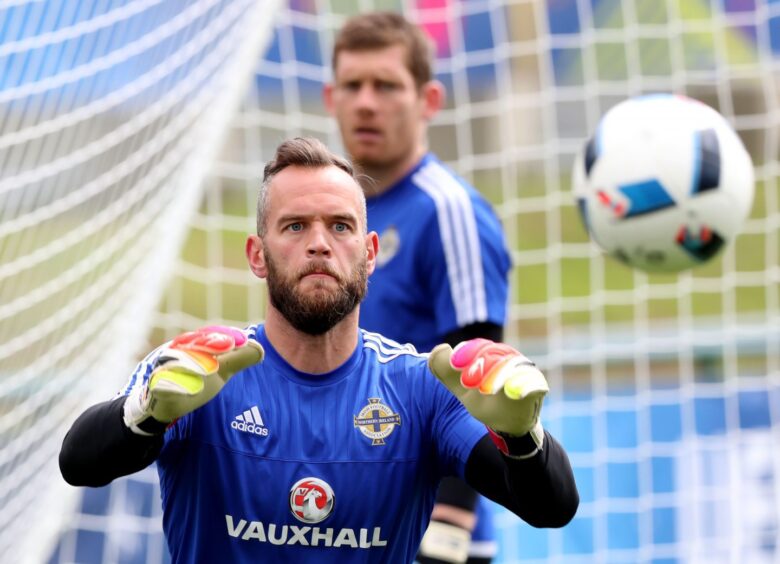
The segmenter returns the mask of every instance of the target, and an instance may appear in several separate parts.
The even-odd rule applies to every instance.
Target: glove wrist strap
[[[150,416],[146,419],[133,425],[130,429],[137,433],[152,436],[162,435],[165,431],[170,423],[162,423]]]
[[[128,396],[123,407],[123,420],[126,426],[134,433],[141,436],[154,436],[163,434],[169,423],[163,423],[158,421],[151,416],[144,407],[141,398],[142,392],[135,392]]]
[[[512,435],[488,428],[489,435],[498,449],[505,455],[511,458],[518,459],[527,459],[534,456],[543,449],[544,437],[544,432],[541,423],[537,422],[535,426],[527,433],[520,436]]]

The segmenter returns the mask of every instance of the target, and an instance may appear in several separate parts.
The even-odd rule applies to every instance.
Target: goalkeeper
[[[258,201],[258,233],[247,238],[246,253],[251,271],[268,282],[269,302],[266,322],[243,331],[216,325],[185,334],[151,353],[137,368],[120,397],[91,407],[78,418],[65,437],[60,455],[61,474],[73,485],[100,486],[156,461],[160,475],[164,529],[173,562],[412,562],[429,518],[438,484],[444,476],[460,476],[474,488],[537,527],[562,527],[573,517],[579,502],[571,467],[563,449],[538,421],[543,399],[548,390],[545,378],[528,359],[512,348],[486,340],[469,340],[454,348],[441,344],[429,356],[358,328],[359,305],[376,262],[379,237],[367,231],[365,199],[349,162],[331,153],[319,141],[301,138],[284,142],[266,167]]]

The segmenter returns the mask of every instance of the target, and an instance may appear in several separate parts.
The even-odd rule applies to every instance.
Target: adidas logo
[[[231,428],[241,431],[261,436],[268,436],[268,429],[264,427],[263,421],[257,406],[253,406],[252,408],[235,417],[235,418],[231,423]]]

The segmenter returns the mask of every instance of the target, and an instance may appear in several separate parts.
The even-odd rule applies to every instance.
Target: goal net
[[[200,200],[203,177],[264,44],[263,28],[270,28],[269,12],[253,0],[140,0],[129,2],[31,2],[13,1],[0,4],[0,274],[0,553],[6,562],[39,562],[49,558],[60,524],[71,517],[76,489],[67,487],[58,473],[57,456],[64,433],[79,411],[114,394],[146,342],[153,314],[177,256],[189,221]]]
[[[328,78],[333,33],[349,15],[374,8],[400,10],[426,28],[437,43],[437,76],[448,88],[447,106],[431,123],[431,148],[490,199],[501,217],[513,257],[507,339],[542,365],[552,386],[542,421],[569,450],[582,502],[575,520],[562,530],[534,530],[500,508],[495,513],[501,562],[775,562],[780,555],[780,442],[780,268],[779,105],[780,3],[750,1],[542,0],[291,0],[278,10],[272,43],[258,62],[254,78],[198,201],[179,257],[148,336],[147,348],[204,322],[242,325],[264,319],[264,289],[246,269],[242,243],[254,224],[255,196],[264,163],[282,138],[313,134],[337,149],[341,146],[336,126],[321,106],[321,86]],[[630,96],[662,90],[685,94],[710,104],[728,119],[744,141],[756,165],[756,199],[741,236],[710,264],[678,275],[646,275],[606,258],[586,237],[572,196],[570,172],[574,156],[606,110]],[[57,561],[75,560],[77,554],[123,554],[123,561],[164,562],[154,475],[151,470],[104,490],[90,491],[59,544]],[[51,374],[30,378],[25,394],[34,397],[60,390],[72,368]],[[92,335],[86,313],[110,311],[112,300],[98,301],[78,314],[68,335]],[[37,295],[35,285],[18,272],[9,277],[22,301]],[[71,295],[39,306],[48,312],[77,308],[83,298]],[[29,417],[61,408],[65,420],[77,407],[58,398]],[[16,439],[27,428],[16,415],[10,435]],[[168,222],[156,212],[141,214],[153,224]],[[103,380],[97,376],[77,381],[85,389]],[[96,516],[107,508],[115,509],[122,518]],[[91,278],[82,290],[94,292],[100,278]],[[141,491],[153,500],[140,508]],[[49,280],[64,269],[48,268]],[[13,338],[23,334],[17,318]],[[20,256],[38,256],[29,247]],[[88,346],[78,355],[90,359]],[[110,206],[94,204],[93,213]]]

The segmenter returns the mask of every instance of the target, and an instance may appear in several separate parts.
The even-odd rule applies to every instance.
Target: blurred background
[[[156,563],[169,561],[161,529],[159,490],[154,467],[100,489],[72,489],[61,480],[56,461],[64,432],[84,407],[115,395],[142,354],[180,332],[211,322],[242,326],[264,319],[264,287],[246,268],[242,245],[254,226],[255,197],[264,164],[280,141],[294,135],[314,135],[340,151],[338,131],[321,104],[321,86],[328,80],[333,31],[351,14],[372,9],[398,10],[425,27],[437,45],[437,77],[448,87],[448,102],[431,127],[431,148],[491,200],[503,222],[514,261],[507,339],[542,366],[552,387],[542,420],[570,452],[582,500],[576,519],[562,530],[534,530],[496,505],[501,562],[777,562],[780,558],[780,107],[780,0],[105,0],[74,2],[7,0],[0,5],[0,554],[6,562]],[[757,182],[753,211],[741,235],[714,262],[679,275],[646,275],[606,257],[586,237],[571,194],[571,163],[605,111],[631,95],[664,91],[696,97],[720,111],[736,129],[754,160]]]

